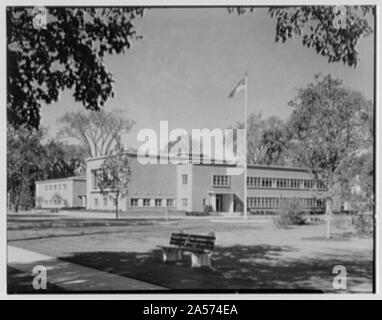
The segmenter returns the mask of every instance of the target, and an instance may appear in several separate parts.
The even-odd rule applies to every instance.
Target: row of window
[[[226,175],[213,175],[213,186],[216,187],[230,187],[231,183],[231,177]]]
[[[163,207],[164,204],[164,202],[167,207],[174,207],[175,205],[175,199],[170,198],[166,199],[157,198],[153,201],[152,202],[150,198],[143,198],[141,204],[142,202],[143,207],[148,207],[152,206],[153,203],[155,207]],[[131,197],[130,202],[131,207],[136,207],[140,206],[140,203],[138,198],[132,198]]]
[[[287,204],[293,201],[297,200],[300,206],[306,208],[310,208],[321,207],[325,206],[325,199],[307,198],[291,198],[285,197],[281,198],[275,197],[251,197],[247,198],[247,208],[271,208],[280,207],[281,204]]]
[[[316,181],[307,179],[298,179],[276,178],[254,177],[247,177],[247,186],[251,188],[261,187],[262,188],[278,188],[301,189],[311,189],[316,188],[320,190],[325,190],[326,188],[325,184],[321,180]]]
[[[60,205],[62,201],[60,200],[44,200],[44,202],[46,205],[50,205],[54,204],[56,205]]]
[[[103,206],[107,206],[108,204],[108,199],[109,201],[108,197],[104,196],[102,200],[103,200]],[[97,207],[99,203],[98,202],[98,198],[94,198],[94,205]],[[112,200],[112,204],[115,205],[115,201],[114,199],[110,199]]]
[[[297,179],[277,178],[255,177],[247,177],[247,186],[251,188],[261,187],[262,188],[280,188],[303,189],[311,189],[316,188],[320,190],[326,190],[325,184],[321,181],[317,181],[306,179]],[[226,175],[213,175],[213,187],[230,187],[231,183],[231,177]]]
[[[65,184],[55,184],[53,185],[45,185],[45,189],[46,191],[51,190],[57,190],[66,189],[67,185]]]
[[[141,206],[145,207],[149,207],[153,206],[152,203],[156,207],[163,207],[164,203],[168,207],[174,207],[175,205],[175,199],[170,198],[166,199],[162,199],[158,198],[156,199],[152,202],[150,198],[144,198],[139,201],[141,199],[135,198],[131,198],[130,201],[130,206],[133,207],[137,207]],[[103,197],[103,206],[107,206],[108,204],[108,199],[107,197]],[[99,203],[99,199],[98,198],[94,198],[94,207],[98,207]],[[113,205],[115,205],[115,201],[116,200],[112,199]]]
[[[250,188],[277,188],[300,189],[312,189],[316,188],[319,190],[326,190],[326,186],[322,181],[318,180],[317,181],[310,179],[297,179],[279,178],[257,177],[247,177],[247,186]],[[231,177],[227,175],[213,175],[212,183],[213,187],[225,187],[229,188],[231,185]],[[92,170],[92,179],[91,183],[93,189],[98,189],[97,181],[97,177],[96,170]],[[188,174],[182,174],[182,184],[187,186],[188,182]]]

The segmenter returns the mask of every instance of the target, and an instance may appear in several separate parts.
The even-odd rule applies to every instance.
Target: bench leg
[[[211,259],[212,253],[197,253],[191,252],[191,266],[192,268],[197,267],[211,267]]]
[[[180,249],[174,248],[162,248],[163,258],[163,262],[174,262],[181,261],[182,259],[182,253]]]

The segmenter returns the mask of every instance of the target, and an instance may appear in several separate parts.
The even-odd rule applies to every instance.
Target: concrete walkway
[[[72,263],[28,250],[23,249],[13,246],[8,246],[8,266],[25,273],[32,274],[33,266],[40,265],[46,267],[47,273],[48,290],[49,289],[49,283],[68,291],[134,291],[167,290],[165,288],[141,281],[117,275]]]

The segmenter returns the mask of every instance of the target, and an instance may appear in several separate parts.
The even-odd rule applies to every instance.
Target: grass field
[[[241,220],[222,222],[213,221],[209,218],[177,219],[125,219],[118,221],[111,219],[76,219],[55,215],[40,214],[40,215],[16,215],[8,216],[8,241],[10,245],[30,250],[97,269],[148,282],[170,289],[195,290],[228,290],[232,291],[243,290],[306,290],[317,289],[326,292],[336,292],[332,285],[334,265],[345,265],[347,272],[347,292],[371,292],[373,288],[373,239],[358,237],[350,225],[333,224],[332,239],[325,239],[325,225],[298,226],[287,229],[277,229],[268,217],[253,218],[245,224]],[[171,233],[180,230],[189,233],[206,234],[211,231],[215,232],[217,240],[212,260],[213,266],[212,270],[190,269],[187,259],[184,263],[172,264],[163,264],[157,245],[168,245]],[[11,274],[16,274],[13,269],[9,274],[11,281],[15,281]]]

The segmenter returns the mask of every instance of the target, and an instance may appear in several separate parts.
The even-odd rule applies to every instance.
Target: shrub
[[[360,213],[352,217],[352,223],[356,230],[358,234],[363,235],[372,235],[374,231],[374,218],[373,214],[369,213]]]
[[[205,205],[204,208],[204,213],[208,215],[213,211],[213,209],[212,205]]]
[[[207,216],[210,214],[204,211],[186,211],[185,214],[187,216]]]
[[[243,213],[244,211],[244,207],[242,202],[240,201],[236,201],[235,204],[235,212],[239,212]]]
[[[37,198],[36,196],[36,208],[40,209],[42,206],[44,200],[42,196],[38,196]]]
[[[285,228],[290,225],[300,225],[305,224],[304,212],[297,198],[291,201],[282,201],[279,210],[279,214],[274,218],[274,222],[277,227],[281,228]]]

